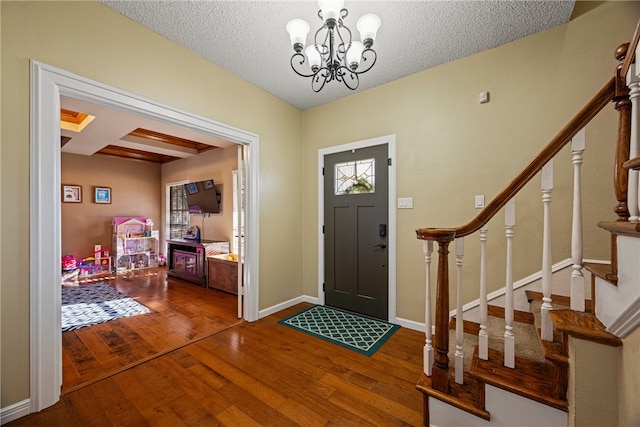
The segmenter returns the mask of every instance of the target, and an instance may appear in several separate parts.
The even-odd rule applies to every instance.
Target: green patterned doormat
[[[279,321],[278,323],[320,338],[371,357],[395,331],[399,326],[382,321],[325,306],[314,305],[294,315]]]

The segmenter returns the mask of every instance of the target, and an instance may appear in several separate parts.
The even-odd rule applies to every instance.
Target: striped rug
[[[62,286],[61,297],[62,304],[61,311],[62,332],[66,332],[116,319],[150,312],[148,308],[131,298],[126,296],[111,286],[105,283],[95,283],[86,285],[72,286]]]

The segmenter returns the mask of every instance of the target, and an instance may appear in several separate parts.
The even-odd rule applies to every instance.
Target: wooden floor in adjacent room
[[[62,338],[63,381],[62,390],[63,394],[89,383],[113,374],[127,367],[140,363],[194,341],[221,331],[242,321],[237,316],[237,297],[233,295],[167,276],[165,266],[97,278],[92,281],[104,281],[150,309],[150,313],[127,317],[63,333]]]
[[[401,327],[373,356],[369,357],[281,325],[276,322],[305,308],[310,304],[300,304],[252,323],[245,322],[125,370],[94,383],[65,394],[56,405],[10,423],[11,426],[241,426],[305,426],[422,425],[422,397],[415,387],[422,368],[422,352],[424,334]]]

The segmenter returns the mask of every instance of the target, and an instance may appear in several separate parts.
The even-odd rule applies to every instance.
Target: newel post
[[[434,363],[432,371],[432,386],[437,390],[444,392],[449,392],[449,359],[448,355],[449,347],[449,277],[448,264],[449,244],[454,240],[455,234],[454,230],[444,230],[437,236],[439,260],[438,261],[436,299],[435,318],[434,355]]]
[[[626,56],[629,44],[625,43],[616,49],[615,58],[620,61],[616,71],[615,92],[613,100],[615,103],[615,108],[619,113],[619,117],[614,172],[614,185],[615,195],[618,202],[613,211],[618,215],[618,221],[628,221],[629,213],[627,202],[628,178],[628,171],[623,167],[623,163],[629,159],[630,151],[631,111],[631,102],[629,98],[629,90],[626,84],[626,76],[621,75],[622,62]]]

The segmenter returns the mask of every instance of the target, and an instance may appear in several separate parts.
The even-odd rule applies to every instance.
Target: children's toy
[[[65,271],[77,270],[77,265],[75,256],[71,255],[64,255],[62,258],[62,270]]]
[[[152,229],[153,225],[151,218],[141,217],[113,217],[113,240],[112,249],[114,253],[114,262],[117,272],[124,272],[129,270],[153,267],[158,267],[158,239]]]

